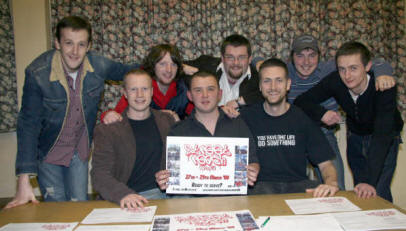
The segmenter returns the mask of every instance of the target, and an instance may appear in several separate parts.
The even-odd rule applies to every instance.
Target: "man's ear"
[[[287,78],[287,89],[285,90],[289,91],[291,86],[291,79],[289,77],[285,77]]]
[[[93,42],[89,42],[86,52],[88,52],[90,50],[92,43]]]
[[[120,90],[121,94],[124,95],[124,96],[127,100],[127,93],[124,88],[123,86]]]
[[[187,92],[187,96],[190,102],[193,102],[192,98],[191,93],[188,89]]]
[[[367,73],[368,72],[369,72],[372,66],[372,61],[369,61],[366,66],[365,68]]]
[[[60,44],[57,38],[56,40],[55,38],[54,45],[57,50],[60,50]]]

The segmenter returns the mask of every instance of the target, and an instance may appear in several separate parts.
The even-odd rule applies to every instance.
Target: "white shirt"
[[[222,91],[222,97],[218,105],[221,106],[225,105],[228,102],[233,100],[237,100],[239,96],[239,89],[240,85],[244,80],[246,78],[250,79],[251,78],[251,74],[250,67],[248,67],[247,71],[241,76],[235,84],[231,85],[230,84],[228,80],[226,71],[224,70],[224,66],[222,62],[221,62],[217,68],[217,72],[220,68],[222,70],[222,74],[219,81],[220,88]]]
[[[357,94],[353,93],[350,89],[349,92],[354,102],[355,104],[359,96],[363,94],[367,89],[369,84],[370,79],[370,75],[368,73],[367,76],[367,84],[365,88],[360,94]]]

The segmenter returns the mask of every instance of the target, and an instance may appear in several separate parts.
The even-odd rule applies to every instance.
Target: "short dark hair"
[[[155,65],[168,53],[170,56],[172,60],[177,66],[177,72],[175,78],[176,81],[180,76],[183,70],[182,61],[182,59],[180,53],[178,49],[175,45],[169,44],[158,44],[160,45],[153,46],[144,60],[143,65],[144,70],[146,70],[152,78],[156,79],[155,70]]]
[[[365,67],[371,59],[372,54],[371,53],[367,47],[363,44],[359,42],[355,41],[351,41],[343,44],[338,50],[335,57],[336,65],[337,63],[338,57],[343,56],[349,55],[360,54],[361,56],[362,63],[363,63]]]
[[[229,45],[234,46],[232,47],[245,46],[247,49],[248,55],[251,56],[251,47],[250,43],[248,39],[241,35],[235,34],[234,34],[225,38],[225,39],[221,45],[221,55],[224,56],[226,48]]]
[[[146,75],[150,78],[151,78],[150,74],[146,71],[142,69],[132,69],[129,71],[124,75],[122,85],[125,90],[126,88],[126,81],[129,75]]]
[[[189,80],[185,83],[187,83],[187,86],[190,92],[191,88],[191,84],[193,79],[198,77],[202,77],[204,78],[209,77],[213,77],[216,81],[218,87],[220,88],[219,84],[219,80],[213,73],[205,71],[199,71],[195,73],[188,79]]]
[[[263,69],[270,67],[280,67],[284,69],[286,78],[288,79],[289,77],[288,73],[288,69],[286,63],[281,60],[282,59],[275,58],[271,58],[266,60],[260,65],[259,69],[259,73],[260,79],[262,78],[261,73]]]
[[[88,33],[88,42],[90,43],[92,40],[92,29],[90,23],[84,18],[77,16],[68,16],[63,18],[63,19],[59,21],[56,27],[56,37],[59,42],[60,42],[61,36],[61,30],[65,28],[72,28],[74,31],[83,29],[87,31]]]

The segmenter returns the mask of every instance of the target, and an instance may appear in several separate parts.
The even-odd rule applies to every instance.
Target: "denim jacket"
[[[34,60],[25,70],[25,81],[23,89],[22,103],[17,122],[17,144],[16,175],[27,173],[36,175],[38,170],[38,162],[43,160],[55,144],[60,134],[66,119],[69,100],[68,93],[69,95],[68,84],[62,67],[60,51],[51,50],[44,53]],[[86,56],[83,62],[82,75],[80,87],[82,89],[80,94],[87,132],[89,140],[88,144],[91,144],[97,114],[98,106],[104,87],[104,79],[121,80],[126,72],[135,66],[126,65],[116,62],[110,60],[90,51]]]

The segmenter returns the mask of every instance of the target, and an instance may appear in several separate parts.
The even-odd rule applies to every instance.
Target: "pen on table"
[[[267,217],[266,219],[261,226],[261,228],[264,228],[266,224],[267,224],[270,219],[270,217]]]

